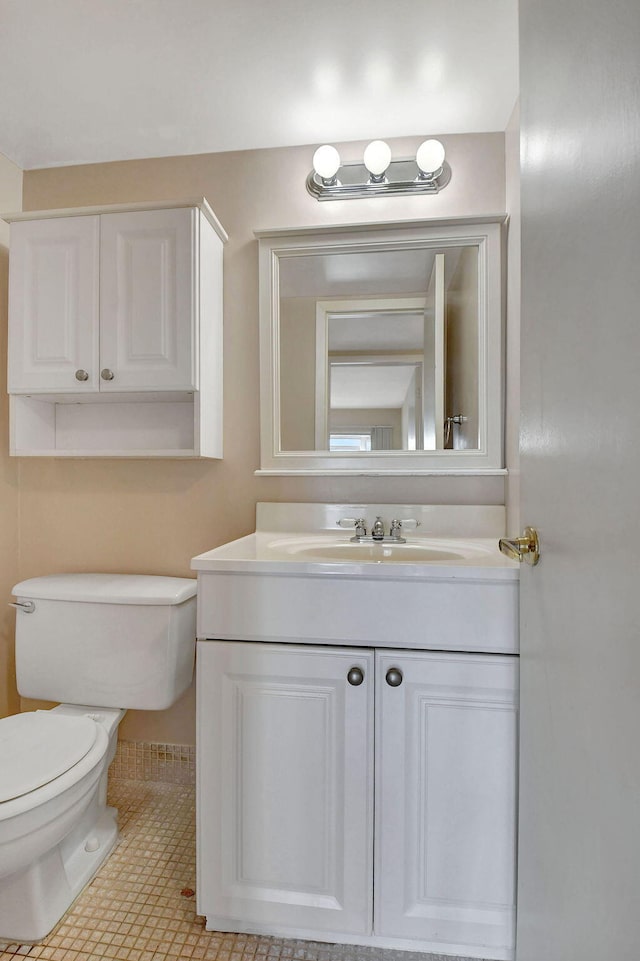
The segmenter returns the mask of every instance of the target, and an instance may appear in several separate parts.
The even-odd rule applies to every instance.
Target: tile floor
[[[449,957],[265,937],[204,931],[204,919],[195,914],[195,868],[194,789],[192,785],[111,778],[109,802],[118,808],[122,839],[115,852],[45,941],[34,946],[0,944],[0,961],[24,957],[60,961],[173,961],[193,959],[197,961],[465,961]]]

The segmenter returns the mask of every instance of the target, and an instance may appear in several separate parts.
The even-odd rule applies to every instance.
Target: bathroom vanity
[[[518,673],[518,569],[496,547],[504,523],[503,508],[318,505],[259,505],[256,533],[193,559],[198,575],[197,729],[198,753],[198,908],[209,928],[500,959],[512,959],[514,946]],[[388,531],[390,518],[421,523],[406,543],[355,541],[335,524],[342,519],[363,516],[368,531],[379,513]]]

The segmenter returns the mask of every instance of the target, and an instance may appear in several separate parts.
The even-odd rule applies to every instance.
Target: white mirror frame
[[[502,231],[506,218],[503,214],[482,218],[461,218],[403,223],[302,228],[255,232],[259,242],[260,321],[260,343],[261,467],[255,474],[280,475],[379,475],[415,475],[446,474],[451,475],[504,474],[503,459],[503,385],[504,381],[502,261],[503,246]],[[282,451],[280,435],[280,382],[279,259],[324,254],[430,248],[444,246],[477,246],[479,254],[478,387],[479,447],[473,450],[389,451],[364,452]]]

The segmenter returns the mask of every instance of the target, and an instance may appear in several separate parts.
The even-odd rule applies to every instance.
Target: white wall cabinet
[[[100,217],[100,346],[101,390],[198,390],[197,346],[198,342],[197,255],[200,211],[196,208],[109,214]]]
[[[227,237],[205,200],[172,206],[142,205],[22,214],[11,219],[8,388],[11,395],[11,453],[23,455],[88,456],[222,456],[222,246]]]
[[[84,392],[97,390],[99,357],[99,245],[100,220],[98,215],[30,221],[12,224],[10,256],[9,348],[8,393],[34,391],[65,391]],[[84,371],[87,375],[87,381],[78,380]]]
[[[198,913],[206,915],[208,928],[311,938],[501,959],[512,959],[514,942],[517,691],[517,658],[505,656],[282,645],[200,640],[198,644]],[[362,671],[362,683],[350,684],[349,671]]]

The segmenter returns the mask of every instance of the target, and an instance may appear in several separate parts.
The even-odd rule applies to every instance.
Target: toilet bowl
[[[114,848],[118,838],[117,812],[103,803],[108,765],[115,748],[117,727],[125,712],[114,710],[96,712],[63,705],[50,711],[29,712],[0,720],[0,917],[10,919],[1,934],[4,939],[21,942],[39,940],[46,935]]]
[[[108,767],[116,751],[118,726],[129,706],[159,711],[175,701],[191,681],[195,647],[195,583],[192,579],[113,575],[58,575],[25,581],[14,589],[19,604],[16,628],[16,654],[18,689],[26,696],[60,700],[63,693],[72,701],[48,710],[28,712],[0,719],[0,941],[37,942],[47,935],[112,851],[118,840],[117,811],[106,804]],[[88,693],[96,706],[80,703],[80,693]]]

